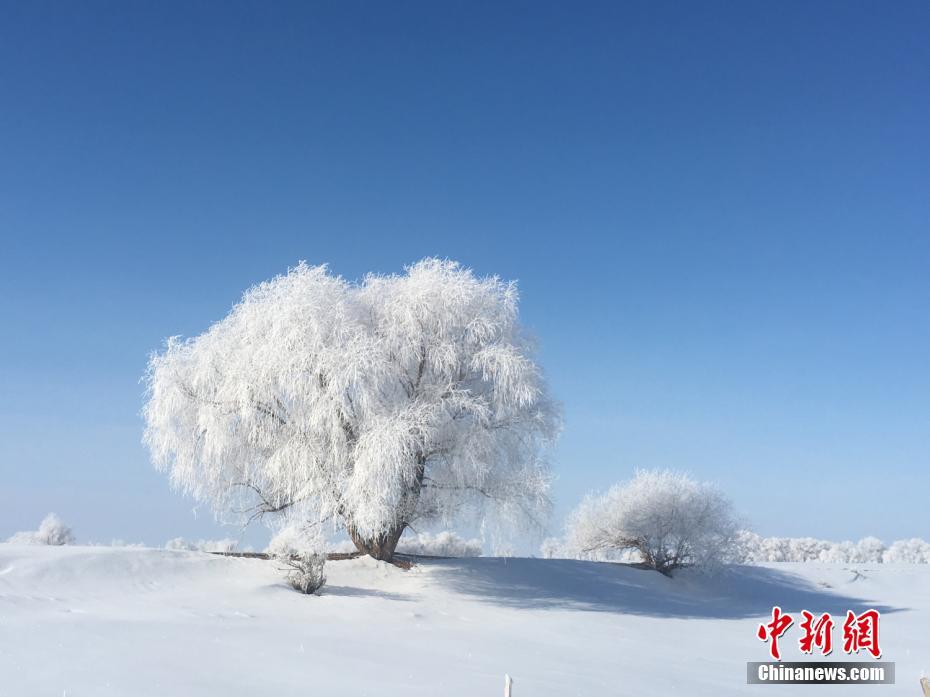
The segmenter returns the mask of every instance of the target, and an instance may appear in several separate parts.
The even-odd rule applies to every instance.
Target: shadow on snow
[[[579,561],[512,558],[473,558],[469,559],[430,559],[417,562],[431,569],[436,582],[453,591],[504,607],[558,610],[582,610],[661,617],[735,619],[770,615],[773,606],[777,605],[787,612],[809,611],[844,616],[848,609],[858,613],[871,608],[887,613],[906,609],[871,603],[868,599],[842,594],[833,589],[813,584],[799,575],[766,567],[748,566],[728,566],[715,576],[705,576],[685,570],[670,579],[656,572],[622,564]]]
[[[410,601],[413,599],[408,595],[398,593],[367,588],[363,588],[351,586],[336,586],[327,584],[322,590],[322,595],[349,597],[368,597],[394,601]]]

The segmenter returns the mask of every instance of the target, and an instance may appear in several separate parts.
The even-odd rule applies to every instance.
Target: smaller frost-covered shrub
[[[170,540],[165,544],[165,548],[171,550],[197,551],[215,553],[228,553],[234,551],[238,544],[237,540],[232,539],[210,540],[193,540],[189,541],[182,537],[178,537]]]
[[[286,580],[292,588],[304,594],[317,594],[327,582],[324,571],[326,561],[325,544],[318,527],[302,524],[295,524],[282,528],[270,542],[266,552],[282,565],[282,570],[286,572]]]
[[[397,551],[406,554],[425,556],[450,557],[476,557],[481,556],[483,549],[481,541],[477,539],[465,540],[456,533],[448,531],[444,531],[436,534],[422,533],[415,536],[402,538],[398,544]]]
[[[668,575],[677,568],[689,565],[707,569],[731,558],[736,526],[729,500],[712,485],[698,482],[683,474],[667,471],[638,471],[632,481],[614,486],[605,494],[588,497],[570,516],[567,532],[567,545],[576,555],[594,557],[601,554],[620,554],[633,550],[638,552],[644,565]]]
[[[546,559],[553,559],[570,557],[571,555],[565,548],[565,543],[561,538],[549,537],[544,539],[540,546],[540,557]]]
[[[326,560],[325,553],[298,553],[280,561],[285,564],[287,573],[286,578],[291,587],[303,594],[317,594],[327,581],[324,572]]]
[[[37,531],[28,531],[16,533],[7,540],[12,544],[35,545],[50,545],[57,546],[75,544],[75,537],[71,529],[54,513],[50,513],[41,523]]]

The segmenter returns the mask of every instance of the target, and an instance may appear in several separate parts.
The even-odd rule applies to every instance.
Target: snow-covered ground
[[[897,685],[851,687],[865,694],[918,695],[921,671],[930,671],[930,566],[867,565],[856,567],[813,564],[736,567],[714,581],[688,576],[675,579],[620,565],[557,560],[503,559],[423,560],[409,572],[365,558],[328,564],[329,583],[321,597],[304,597],[285,587],[273,562],[219,557],[203,553],[133,548],[0,546],[0,696],[126,697],[299,695],[492,697],[502,694],[504,673],[514,676],[514,697],[637,695],[831,694],[851,688],[745,685],[745,662],[767,660],[767,647],[755,638],[756,627],[776,603],[788,611],[810,610],[844,615],[847,609],[880,608],[883,659],[897,663]],[[797,658],[795,627],[782,642],[784,659]]]

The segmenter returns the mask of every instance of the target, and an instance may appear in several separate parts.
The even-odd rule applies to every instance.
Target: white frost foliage
[[[885,551],[885,547],[882,541],[875,537],[870,536],[860,540],[857,545],[857,553],[859,560],[864,563],[882,563]],[[926,555],[924,562],[930,562],[930,555]]]
[[[540,556],[545,559],[570,558],[571,554],[566,548],[564,540],[553,537],[546,537],[540,545]]]
[[[923,564],[930,563],[930,544],[921,539],[914,538],[909,540],[902,540],[894,542],[884,553],[882,559],[886,563],[900,563]]]
[[[281,528],[273,537],[266,549],[266,553],[274,557],[280,557],[294,554],[313,553],[324,553],[327,546],[326,541],[319,526],[307,523],[291,523]]]
[[[57,546],[75,544],[75,537],[71,529],[54,513],[50,513],[43,519],[37,531],[28,531],[16,533],[7,540],[11,544],[34,545],[50,545]]]
[[[318,592],[326,582],[324,570],[326,561],[325,541],[318,525],[305,524],[291,524],[284,527],[273,537],[266,551],[283,566],[288,583],[296,590],[304,594],[313,594]]]
[[[827,543],[824,549],[821,550],[816,557],[811,557],[800,555],[789,555],[789,560],[802,562],[819,561],[829,563],[856,563],[861,562],[856,545],[850,541],[845,541],[837,543]]]
[[[479,539],[464,539],[454,532],[444,531],[435,534],[425,533],[401,539],[397,549],[398,552],[414,555],[445,557],[480,557],[484,547]]]
[[[810,537],[798,538],[783,538],[775,537],[763,538],[753,533],[741,532],[738,538],[738,551],[736,555],[740,560],[775,562],[797,561],[801,562],[816,561],[839,554],[850,556],[850,551],[844,549],[843,545],[853,549],[852,543],[843,543],[839,545]]]
[[[730,559],[736,530],[732,509],[728,499],[712,485],[697,482],[683,474],[667,471],[638,471],[632,481],[614,486],[605,494],[589,497],[571,514],[567,528],[566,543],[573,556],[595,558],[605,555],[620,554],[635,550],[646,565],[666,573],[681,566],[694,566],[707,569]]]
[[[165,548],[171,550],[178,550],[197,551],[215,553],[229,553],[234,551],[238,545],[238,541],[234,539],[206,540],[202,539],[198,540],[187,540],[181,536],[170,540],[165,544]]]
[[[763,537],[748,531],[740,531],[737,536],[736,550],[734,556],[736,561],[747,563],[760,562],[813,562],[836,563],[930,563],[930,544],[920,539],[896,541],[886,548],[882,541],[874,537],[865,537],[857,542],[847,541],[835,542],[810,538],[799,538]]]
[[[167,472],[174,485],[223,513],[249,519],[288,511],[306,519],[333,519],[367,539],[424,519],[450,520],[467,506],[480,516],[492,511],[504,517],[536,520],[545,512],[550,478],[541,454],[558,430],[559,417],[533,356],[533,346],[518,323],[516,286],[494,277],[480,278],[454,262],[426,258],[397,276],[369,276],[356,285],[330,274],[325,266],[300,265],[279,277],[249,289],[227,317],[193,340],[169,339],[163,352],[152,356],[148,367],[145,441],[157,468]]]
[[[358,550],[354,543],[350,540],[338,540],[336,541],[328,541],[325,547],[327,552],[327,553],[342,554],[354,554],[358,552]]]
[[[280,559],[285,568],[287,580],[290,586],[299,592],[307,595],[318,594],[326,582],[325,570],[326,558],[325,554],[319,553],[303,553]]]
[[[543,540],[540,546],[539,557],[547,559],[573,559],[591,561],[633,563],[643,563],[643,556],[634,548],[624,549],[606,548],[587,550],[578,549],[573,542],[569,541],[565,538],[550,537]]]

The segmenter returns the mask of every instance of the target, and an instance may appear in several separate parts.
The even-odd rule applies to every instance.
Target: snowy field
[[[930,565],[862,565],[853,573],[848,565],[786,564],[734,568],[712,583],[692,576],[671,580],[656,573],[618,565],[556,560],[514,559],[421,560],[410,572],[365,558],[328,564],[329,583],[321,597],[303,597],[284,586],[273,562],[219,557],[202,553],[133,548],[0,546],[0,695],[12,697],[308,695],[490,697],[502,695],[504,673],[514,676],[514,697],[636,695],[836,694],[851,689],[864,695],[898,694],[918,696],[921,672],[930,670]],[[883,659],[897,663],[897,686],[746,686],[745,662],[767,660],[767,647],[754,637],[757,623],[768,616],[774,603],[789,611],[808,610],[840,614],[869,607],[881,609]],[[797,658],[795,632],[782,641],[784,659]]]

